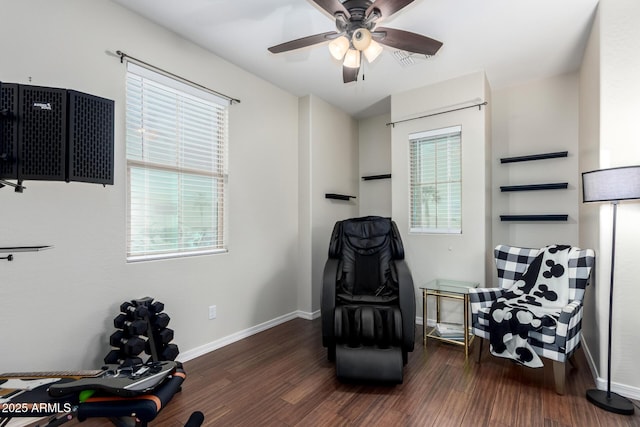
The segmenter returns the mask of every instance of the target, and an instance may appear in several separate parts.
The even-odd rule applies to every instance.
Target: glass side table
[[[469,332],[469,288],[478,288],[479,282],[471,282],[442,279],[435,279],[420,287],[423,295],[423,345],[426,346],[427,339],[430,338],[457,345],[463,345],[465,353],[465,358],[468,358],[470,346],[474,337]],[[439,332],[437,327],[440,323],[440,306],[441,298],[453,299],[462,301],[464,306],[463,311],[463,322],[461,336],[456,333],[450,330],[450,334]],[[427,327],[427,302],[428,296],[436,296],[436,327]]]

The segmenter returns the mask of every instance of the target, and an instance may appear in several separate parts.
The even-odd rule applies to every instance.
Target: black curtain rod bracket
[[[124,52],[120,50],[117,50],[116,53],[120,58],[120,62],[123,63],[126,58],[141,65],[145,66],[159,72],[171,77],[182,81],[188,84],[199,88],[216,95],[224,98],[228,100],[231,104],[236,103],[242,103],[239,99],[226,95],[202,85],[180,76],[156,66],[129,55]]]

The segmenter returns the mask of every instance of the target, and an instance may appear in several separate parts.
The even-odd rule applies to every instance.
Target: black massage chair
[[[329,256],[324,270],[321,306],[323,346],[327,347],[329,360],[335,361],[337,378],[341,380],[393,383],[403,383],[403,365],[407,363],[408,353],[413,350],[415,337],[415,292],[410,271],[404,260],[403,244],[395,223],[389,218],[371,216],[340,221],[334,225],[329,247]]]

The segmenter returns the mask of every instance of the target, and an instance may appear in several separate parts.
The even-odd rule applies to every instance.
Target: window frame
[[[456,125],[425,131],[420,131],[409,134],[409,199],[408,203],[409,211],[408,225],[410,234],[417,234],[460,235],[463,227],[462,216],[463,199],[462,195],[463,181],[462,158],[462,125]],[[418,186],[431,185],[437,187],[445,184],[459,184],[458,197],[459,214],[456,218],[460,226],[451,223],[451,215],[447,215],[448,221],[442,226],[438,226],[438,210],[436,209],[435,216],[436,226],[422,226],[416,223],[415,206],[416,198],[413,189]],[[435,144],[457,134],[457,166],[459,173],[457,179],[451,180],[438,181],[437,165],[439,160],[435,154],[434,177],[434,181],[415,182],[415,169],[421,166],[413,164],[417,160],[414,155],[415,145],[420,143],[425,144],[431,143]],[[445,160],[448,166],[452,164],[450,157],[451,147],[447,146],[447,156]],[[447,206],[447,212],[450,213],[454,204],[449,196]],[[447,188],[451,193],[451,185]]]
[[[222,97],[174,77],[163,74],[127,60],[126,81],[126,93],[127,105],[125,109],[125,152],[127,185],[126,222],[126,261],[131,262],[178,258],[223,253],[228,252],[228,218],[227,209],[228,187],[228,153],[229,137],[228,132],[230,100]],[[211,126],[216,128],[210,141],[216,143],[211,149],[211,165],[204,168],[189,167],[186,163],[195,161],[196,157],[188,157],[183,154],[187,146],[186,142],[177,138],[172,143],[175,148],[177,161],[175,165],[146,158],[144,152],[144,136],[141,137],[140,154],[130,153],[129,81],[131,73],[141,79],[146,79],[157,85],[164,86],[176,92],[176,104],[185,99],[196,99],[212,105],[216,103],[218,110],[211,109],[210,114],[219,116],[217,122]],[[133,239],[132,210],[134,193],[132,175],[137,168],[143,173],[169,173],[176,182],[176,219],[179,243],[171,248],[162,250],[145,247],[145,251],[135,251]],[[212,221],[210,230],[216,232],[209,245],[199,248],[189,248],[184,239],[186,233],[182,225],[187,189],[182,187],[186,180],[198,178],[210,178],[211,203]],[[178,117],[180,113],[176,111],[176,123],[185,124],[185,121]],[[152,218],[145,215],[142,219]]]

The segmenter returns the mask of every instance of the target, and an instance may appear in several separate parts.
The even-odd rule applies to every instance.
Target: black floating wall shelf
[[[510,163],[537,160],[566,157],[568,156],[568,151],[562,151],[560,152],[546,153],[523,156],[502,158],[500,159],[501,163]]]
[[[363,176],[362,179],[362,180],[367,181],[372,180],[389,179],[391,178],[391,174],[382,174],[378,175]]]
[[[0,247],[0,253],[13,252],[27,252],[40,251],[52,248],[52,246],[48,245],[37,245],[35,246],[27,246],[5,247]]]
[[[549,190],[564,189],[568,189],[568,182],[560,183],[536,184],[519,185],[509,186],[501,186],[500,188],[502,192],[525,191]]]
[[[550,214],[536,215],[530,214],[528,215],[500,215],[501,221],[519,221],[523,222],[534,221],[568,221],[568,214]]]
[[[347,201],[351,199],[352,198],[356,199],[356,196],[345,195],[341,194],[330,193],[326,193],[325,196],[325,198],[330,199],[343,200]]]
[[[17,252],[29,252],[40,251],[52,248],[52,246],[46,245],[39,245],[37,246],[29,246],[7,247],[0,247],[0,253]],[[14,257],[13,254],[9,254],[4,257],[0,257],[0,260],[5,259],[8,261],[12,261]]]

